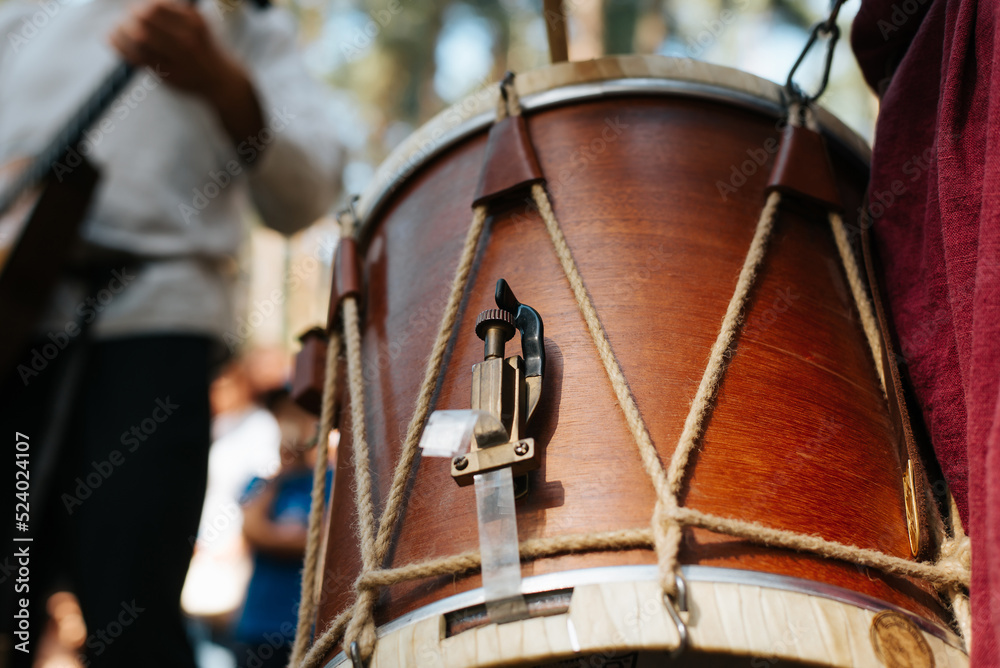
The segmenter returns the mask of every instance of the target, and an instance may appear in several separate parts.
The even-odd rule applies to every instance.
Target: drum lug
[[[497,309],[488,309],[477,317],[475,332],[484,343],[484,360],[473,365],[471,410],[443,410],[433,412],[425,427],[420,446],[425,454],[451,456],[451,475],[460,486],[474,485],[480,548],[484,601],[490,623],[501,624],[521,620],[530,616],[522,589],[515,499],[527,493],[528,483],[526,473],[540,466],[540,455],[534,439],[523,437],[528,417],[538,404],[544,367],[543,328],[541,317],[535,310],[517,301],[506,282],[501,279],[496,288]],[[525,356],[504,357],[505,345],[517,330],[521,332],[521,348]]]
[[[334,254],[331,291],[328,311],[327,332],[331,333],[337,330],[340,320],[340,307],[344,299],[349,296],[355,297],[359,302],[360,308],[363,292],[362,263],[354,233],[357,226],[357,220],[352,200],[350,207],[340,212],[338,216],[343,232]]]
[[[473,366],[471,409],[488,413],[498,420],[503,429],[484,421],[477,426],[469,453],[452,460],[451,474],[460,486],[472,485],[476,475],[510,466],[513,476],[520,477],[540,466],[540,453],[533,439],[522,437],[526,424],[537,407],[541,391],[544,366],[544,340],[542,319],[534,309],[519,302],[504,279],[497,281],[495,297],[498,308],[484,311],[477,318],[476,333],[484,342],[484,360]],[[504,357],[505,344],[513,337],[516,330],[520,332],[523,357],[519,356]],[[523,495],[527,488],[526,480],[517,486]]]
[[[474,449],[465,455],[452,459],[452,475],[460,486],[467,486],[472,484],[474,480],[474,475],[507,467],[511,467],[513,476],[520,476],[539,467],[540,462],[535,446],[534,439],[530,438],[491,447]]]

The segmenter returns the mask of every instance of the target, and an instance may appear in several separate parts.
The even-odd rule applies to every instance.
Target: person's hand
[[[110,36],[111,43],[127,61],[138,66],[146,66],[163,73],[167,84],[184,91],[208,97],[221,85],[242,74],[241,69],[218,45],[204,18],[192,5],[172,0],[151,0],[130,9],[127,17],[118,24]]]
[[[169,86],[201,97],[217,110],[226,129],[236,144],[261,131],[263,120],[255,91],[242,65],[229,55],[217,41],[204,18],[192,4],[175,0],[150,0],[130,9],[128,16],[116,26],[109,38],[112,45],[130,63],[137,66],[146,66],[161,74]]]
[[[278,480],[273,479],[268,481],[262,490],[242,506],[243,518],[243,535],[249,545],[254,549],[279,558],[299,559],[304,555],[308,533],[306,527],[296,524],[277,523],[270,516],[276,496]]]

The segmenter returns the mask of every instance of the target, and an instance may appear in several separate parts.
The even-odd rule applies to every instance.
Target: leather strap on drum
[[[342,303],[346,297],[352,296],[360,299],[362,292],[361,270],[356,241],[352,235],[355,224],[354,212],[349,209],[340,214],[342,234],[334,255],[331,290],[326,330],[317,327],[304,332],[299,338],[301,349],[295,356],[292,380],[291,398],[302,408],[315,415],[320,415],[329,335],[338,330]]]
[[[340,316],[340,308],[345,297],[350,296],[360,298],[362,291],[361,267],[358,253],[357,244],[353,236],[342,236],[337,248],[335,255],[327,324],[327,331],[331,332],[336,329]],[[353,214],[341,214],[347,215],[353,218]]]
[[[824,140],[813,120],[811,109],[794,105],[789,111],[789,120],[784,129],[777,156],[765,192],[777,191],[820,205],[829,210],[842,212],[843,208]]]
[[[509,194],[524,186],[540,182],[544,180],[513,85],[513,76],[509,71],[501,85],[501,97],[497,120],[489,131],[486,154],[473,204],[473,208],[486,204],[499,197]]]
[[[768,192],[776,190],[788,195],[797,196],[835,211],[842,211],[843,207],[839,195],[822,136],[817,132],[806,127],[789,125],[785,127],[773,170],[767,188]]]
[[[291,398],[303,409],[319,417],[321,410],[328,345],[328,333],[322,328],[314,327],[299,336],[301,348],[295,356],[291,387]]]
[[[905,499],[908,521],[916,522],[916,526],[910,528],[911,541],[917,558],[925,558],[930,554],[932,547],[932,535],[929,529],[926,488],[926,475],[921,456],[913,431],[907,406],[902,375],[896,361],[894,330],[885,310],[877,253],[873,245],[866,202],[864,209],[866,213],[860,225],[861,248],[870,292],[882,339],[882,356],[879,361],[884,369],[887,384],[886,391],[891,418],[895,428],[905,482],[910,488],[909,497]]]

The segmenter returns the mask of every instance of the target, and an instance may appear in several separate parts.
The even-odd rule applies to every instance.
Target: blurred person
[[[15,665],[28,665],[44,626],[46,594],[60,584],[77,594],[88,631],[84,646],[90,666],[194,666],[178,601],[204,496],[209,442],[209,379],[231,324],[232,265],[243,235],[243,208],[251,200],[266,225],[290,234],[323,215],[336,197],[340,156],[320,87],[306,74],[295,49],[295,33],[288,13],[265,5],[209,0],[197,8],[169,0],[97,0],[42,5],[13,0],[0,5],[0,95],[0,163],[39,152],[122,57],[139,67],[132,81],[78,147],[104,175],[83,223],[73,265],[56,290],[32,351],[46,350],[42,363],[32,364],[29,351],[15,373],[3,380],[4,432],[28,434],[32,452],[30,638],[11,637],[11,618],[5,611],[3,628]],[[12,541],[4,542],[4,567],[10,564]]]
[[[83,668],[78,656],[86,637],[86,630],[78,603],[74,595],[69,592],[56,592],[49,597],[46,603],[48,619],[41,637],[36,659],[41,668]]]
[[[253,554],[253,569],[242,612],[234,630],[235,651],[239,668],[283,668],[287,663],[294,639],[301,585],[301,572],[306,543],[316,449],[315,444],[316,418],[297,406],[285,389],[269,394],[267,404],[277,420],[282,432],[280,451],[281,463],[276,476],[266,479],[256,477],[248,484],[243,503],[243,534]],[[331,486],[332,476],[328,470],[327,489]]]
[[[270,353],[257,348],[230,362],[211,385],[212,439],[209,455],[207,488],[192,559],[182,593],[181,602],[184,612],[205,626],[204,631],[215,637],[228,631],[243,599],[252,568],[251,560],[242,536],[242,513],[239,504],[249,480],[255,477],[268,478],[279,469],[280,428],[274,415],[260,403],[261,387],[274,384],[275,376],[270,364],[261,364],[260,357],[275,359]],[[280,381],[287,375],[287,355],[281,355]],[[266,373],[259,373],[262,366],[267,368]]]

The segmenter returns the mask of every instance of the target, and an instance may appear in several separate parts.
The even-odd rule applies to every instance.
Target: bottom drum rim
[[[891,611],[903,615],[925,633],[956,649],[967,651],[960,637],[949,629],[899,606],[842,587],[791,576],[749,570],[699,565],[681,565],[682,576],[690,583],[734,584],[809,595],[873,612]],[[527,595],[567,589],[588,585],[658,581],[659,571],[657,565],[621,565],[570,570],[525,577],[522,582],[522,593]],[[478,588],[450,596],[412,611],[379,627],[376,634],[379,638],[429,618],[471,608],[484,602],[483,588]],[[346,653],[340,652],[325,664],[325,668],[333,668],[347,661]]]

